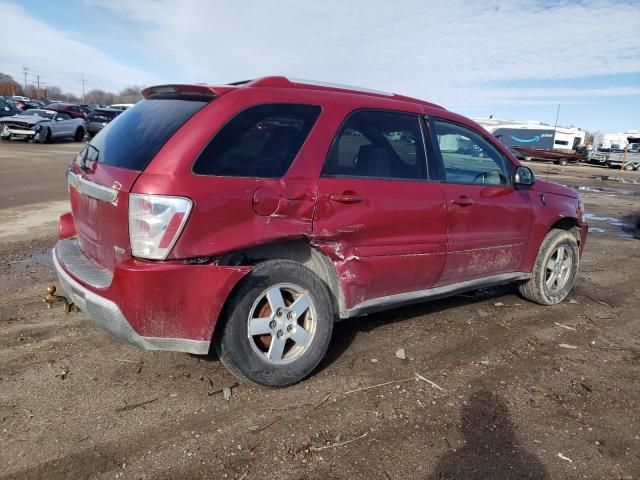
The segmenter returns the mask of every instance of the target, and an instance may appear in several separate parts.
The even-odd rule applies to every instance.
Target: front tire
[[[624,165],[624,170],[627,171],[633,171],[634,169],[634,165],[630,163]]]
[[[52,135],[51,136],[51,131],[48,127],[47,129],[41,130],[39,134],[39,142],[42,143],[50,143]]]
[[[83,141],[85,134],[84,128],[78,127],[75,132],[74,139],[77,142]]]
[[[518,286],[522,296],[528,300],[543,305],[553,305],[561,302],[568,295],[572,288],[577,274],[579,259],[579,250],[576,238],[565,230],[553,229],[546,236],[541,245],[533,270],[531,278]]]
[[[287,260],[271,260],[258,265],[243,280],[228,302],[214,341],[217,353],[223,364],[237,377],[263,386],[274,387],[285,387],[298,382],[310,375],[324,357],[331,339],[334,317],[334,311],[330,294],[325,283],[310,270],[299,263]]]

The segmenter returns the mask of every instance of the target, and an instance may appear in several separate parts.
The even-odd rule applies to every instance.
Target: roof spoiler
[[[213,88],[205,85],[181,84],[169,84],[165,85],[158,85],[145,88],[140,92],[145,99],[177,99],[203,101],[208,102],[225,92],[220,92]]]

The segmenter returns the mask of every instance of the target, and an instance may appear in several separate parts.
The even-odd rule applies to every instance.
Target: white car
[[[115,104],[109,105],[109,108],[121,110],[126,110],[130,108],[135,105],[132,103],[124,103],[122,104]]]
[[[77,141],[82,141],[86,132],[86,124],[84,119],[72,118],[68,113],[42,109],[30,109],[20,114],[9,117],[0,118],[0,139],[8,140],[14,137],[19,137],[27,140],[32,139],[45,143],[54,140],[65,138],[71,138]]]

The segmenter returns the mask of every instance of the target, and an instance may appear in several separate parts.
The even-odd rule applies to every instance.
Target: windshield
[[[37,109],[32,109],[25,111],[20,115],[27,116],[36,116],[48,119],[53,119],[55,115],[55,112]]]

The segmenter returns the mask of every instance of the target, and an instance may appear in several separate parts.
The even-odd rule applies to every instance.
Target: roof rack
[[[237,87],[259,87],[282,88],[306,88],[322,90],[335,90],[347,93],[351,93],[373,95],[387,97],[402,101],[416,102],[434,107],[445,109],[433,103],[422,100],[393,93],[366,88],[348,85],[312,80],[290,78],[283,76],[269,76],[255,79],[230,83],[226,85]]]

